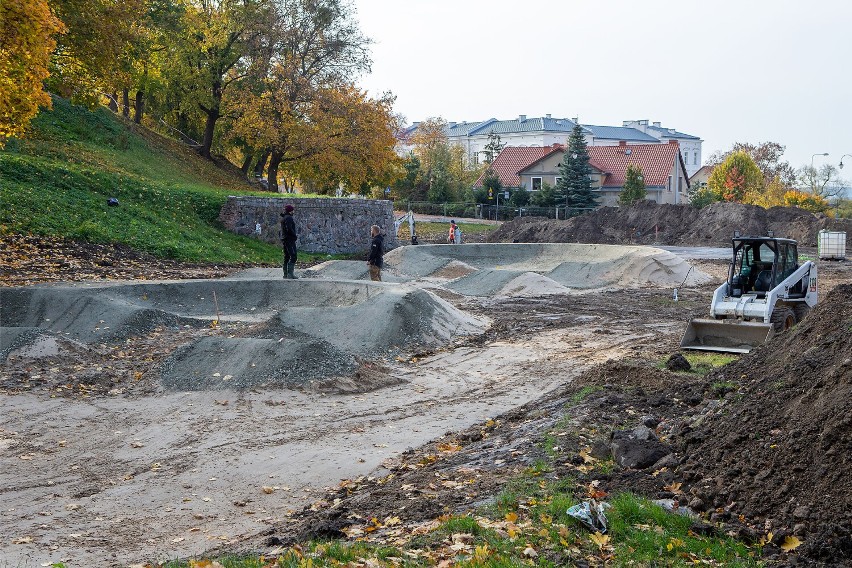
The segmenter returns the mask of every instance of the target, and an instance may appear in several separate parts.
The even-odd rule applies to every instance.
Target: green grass
[[[216,220],[227,195],[255,193],[236,176],[232,176],[178,143],[121,121],[106,109],[90,111],[55,97],[53,111],[44,111],[33,121],[31,135],[25,140],[11,140],[0,154],[0,232],[65,237],[98,243],[121,243],[157,256],[189,261],[231,263],[278,263],[281,248],[226,232]],[[108,207],[107,200],[112,197],[118,198],[120,207]]]
[[[584,498],[582,485],[570,477],[545,479],[542,474],[549,466],[538,464],[511,481],[490,506],[470,513],[444,516],[429,530],[396,542],[394,546],[358,541],[328,541],[300,543],[272,558],[249,556],[218,558],[218,562],[225,568],[245,568],[353,566],[410,567],[433,566],[450,559],[453,566],[501,568],[527,566],[550,567],[575,565],[579,561],[614,567],[684,567],[698,565],[760,567],[761,547],[751,547],[720,533],[709,536],[701,536],[692,532],[693,519],[668,512],[654,503],[629,493],[623,493],[607,498],[610,507],[606,513],[609,529],[606,535],[593,534],[576,520],[567,515],[567,509]],[[210,565],[205,561],[190,560],[166,564],[164,568],[193,568]]]
[[[682,354],[691,365],[691,369],[687,372],[701,375],[705,375],[716,368],[726,365],[739,359],[739,356],[727,354],[700,352],[702,353],[684,352]],[[658,368],[665,368],[665,361],[660,361],[657,365]]]

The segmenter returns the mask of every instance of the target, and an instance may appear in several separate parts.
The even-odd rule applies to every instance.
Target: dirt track
[[[433,292],[463,312],[493,321],[485,333],[456,338],[447,346],[401,358],[360,365],[357,376],[307,385],[302,390],[260,388],[238,391],[224,389],[183,392],[164,392],[153,369],[168,358],[175,347],[205,338],[245,335],[246,323],[221,321],[217,327],[155,327],[144,338],[119,345],[94,344],[89,348],[36,359],[11,356],[0,370],[0,387],[3,391],[0,427],[0,489],[4,504],[0,527],[0,559],[25,566],[65,560],[70,566],[131,564],[197,554],[218,546],[262,541],[256,537],[287,519],[288,514],[325,497],[324,488],[361,475],[383,475],[382,464],[447,432],[462,430],[536,399],[601,361],[633,358],[660,359],[675,351],[688,318],[705,312],[712,284],[680,291],[680,302],[671,301],[671,288],[653,286],[575,295],[555,294],[533,297],[463,295],[444,288]],[[824,270],[823,291],[849,277],[848,265],[835,263]],[[699,267],[718,280],[725,269],[719,262],[703,261]]]

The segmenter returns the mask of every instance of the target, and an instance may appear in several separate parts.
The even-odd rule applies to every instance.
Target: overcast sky
[[[814,165],[839,164],[842,154],[852,154],[852,0],[716,0],[712,1],[622,0],[353,0],[362,30],[374,41],[372,73],[363,77],[360,84],[374,95],[388,90],[396,94],[396,110],[412,122],[438,116],[450,121],[516,118],[520,116],[579,117],[584,124],[621,125],[625,119],[647,119],[703,138],[703,158],[736,142],[774,141],[787,146],[784,158],[797,168],[811,163],[813,153],[830,152],[830,157],[814,157]],[[846,157],[842,177],[852,179],[852,157]]]

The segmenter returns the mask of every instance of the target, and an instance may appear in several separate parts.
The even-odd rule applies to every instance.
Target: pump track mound
[[[0,288],[0,492],[4,505],[0,525],[0,558],[17,567],[63,561],[69,566],[145,564],[265,543],[267,535],[314,508],[343,479],[382,479],[407,455],[450,432],[462,432],[558,391],[602,364],[635,359],[659,360],[675,352],[688,319],[705,314],[709,295],[725,268],[708,260],[695,267],[672,253],[647,247],[594,245],[480,244],[403,247],[387,254],[383,283],[365,282],[366,263],[333,261],[300,272],[301,280],[283,282],[280,270],[252,269],[218,279],[141,282],[87,282]],[[672,300],[672,288],[680,288],[678,303]]]

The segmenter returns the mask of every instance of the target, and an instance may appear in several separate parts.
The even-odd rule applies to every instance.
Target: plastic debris
[[[567,514],[576,519],[582,524],[589,529],[604,534],[607,532],[607,520],[604,511],[612,506],[607,503],[593,500],[588,500],[568,508]]]

